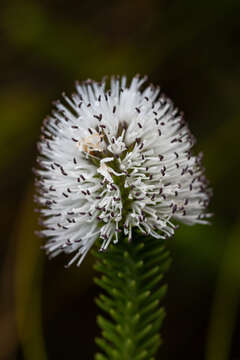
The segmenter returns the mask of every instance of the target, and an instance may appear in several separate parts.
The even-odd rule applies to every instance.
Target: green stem
[[[119,243],[115,245],[111,245],[105,253],[95,253],[98,259],[95,266],[96,270],[102,273],[101,277],[94,280],[104,291],[97,299],[97,305],[105,312],[105,316],[99,315],[97,320],[102,332],[102,337],[96,340],[99,347],[103,350],[103,354],[98,353],[95,360],[136,360],[153,359],[161,342],[161,338],[159,333],[165,314],[164,309],[159,304],[166,292],[166,285],[159,285],[164,273],[168,269],[170,262],[168,254],[164,249],[163,241],[151,238],[144,237],[135,233],[133,239],[130,243],[124,238],[120,239]]]

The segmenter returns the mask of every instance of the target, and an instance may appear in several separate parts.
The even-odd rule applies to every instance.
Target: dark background
[[[40,248],[41,240],[33,234],[37,226],[37,217],[33,210],[33,178],[31,169],[36,157],[36,142],[39,136],[41,121],[51,110],[51,101],[59,98],[62,90],[72,93],[74,80],[90,78],[100,80],[103,75],[125,74],[130,78],[137,73],[149,75],[150,81],[161,86],[163,90],[184,112],[191,129],[198,140],[196,151],[203,150],[206,173],[214,190],[211,209],[214,213],[211,226],[180,227],[173,239],[165,243],[172,253],[173,263],[167,278],[169,289],[165,303],[168,315],[163,330],[164,344],[159,353],[159,359],[199,359],[213,360],[240,359],[240,324],[239,307],[240,285],[240,233],[239,210],[240,163],[239,148],[240,120],[240,2],[232,0],[195,1],[191,0],[105,1],[10,0],[0,5],[0,65],[0,169],[1,173],[0,184],[1,191],[0,204],[1,237],[0,248],[0,360],[20,359],[31,360],[93,359],[95,350],[94,338],[99,332],[94,320],[97,310],[94,301],[98,290],[93,284],[93,259],[89,255],[80,268],[63,269],[68,260],[64,255],[49,262]]]

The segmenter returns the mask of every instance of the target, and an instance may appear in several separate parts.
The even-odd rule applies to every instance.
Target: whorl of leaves
[[[169,268],[170,262],[168,251],[166,252],[162,241],[158,239],[142,237],[137,234],[130,243],[125,239],[121,239],[117,245],[111,245],[107,251],[102,253],[95,253],[98,259],[94,269],[101,273],[101,277],[94,280],[104,291],[96,300],[98,306],[104,311],[104,315],[98,316],[97,322],[101,329],[102,338],[97,338],[96,341],[103,353],[97,353],[95,359],[100,360],[153,360],[158,348],[161,343],[161,337],[159,331],[161,327],[166,313],[160,304],[166,292],[167,286],[162,284],[163,274]]]

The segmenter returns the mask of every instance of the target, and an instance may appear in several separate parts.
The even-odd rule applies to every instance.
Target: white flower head
[[[44,229],[40,233],[50,239],[45,246],[47,252],[54,256],[62,252],[75,253],[68,265],[76,261],[80,264],[97,239],[101,239],[101,250],[105,250],[111,241],[118,242],[118,233],[121,232],[131,240],[133,227],[139,229],[142,233],[158,238],[165,238],[173,235],[175,227],[171,220],[176,220],[187,224],[206,223],[209,216],[205,211],[209,201],[210,192],[201,165],[201,156],[193,156],[190,151],[193,144],[193,138],[181,114],[164,95],[159,94],[159,88],[151,85],[141,89],[146,79],[135,76],[128,87],[126,77],[118,78],[112,77],[109,90],[105,90],[106,82],[98,83],[90,80],[76,84],[76,93],[69,98],[63,93],[63,102],[56,102],[54,112],[44,122],[39,148],[40,154],[38,161],[40,167],[37,171],[38,202],[40,203]]]

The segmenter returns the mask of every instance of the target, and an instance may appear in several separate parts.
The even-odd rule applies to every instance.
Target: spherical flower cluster
[[[126,78],[111,78],[110,89],[106,90],[106,81],[99,83],[90,80],[76,84],[76,92],[70,98],[63,94],[63,102],[54,102],[55,108],[51,116],[45,119],[42,129],[42,137],[38,145],[40,154],[38,158],[39,167],[36,173],[38,194],[37,199],[41,206],[43,229],[40,233],[50,239],[44,247],[53,256],[62,252],[74,254],[68,265],[76,261],[80,264],[97,239],[101,238],[101,250],[106,250],[111,241],[117,244],[120,231],[131,240],[133,228],[137,228],[144,234],[159,238],[164,238],[173,235],[175,227],[171,220],[176,220],[187,224],[206,223],[209,215],[205,212],[209,199],[209,190],[201,165],[201,156],[196,157],[191,154],[190,150],[193,144],[193,138],[180,112],[175,108],[170,100],[159,93],[159,88],[151,85],[141,89],[146,79],[135,76],[128,87]]]

